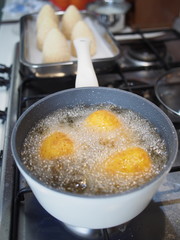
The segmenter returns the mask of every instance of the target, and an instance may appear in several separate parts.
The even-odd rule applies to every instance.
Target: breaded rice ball
[[[133,174],[138,173],[142,173],[147,171],[151,169],[152,165],[152,162],[150,157],[148,153],[143,149],[139,147],[131,147],[127,149],[119,152],[117,152],[115,153],[106,159],[104,163],[104,171],[111,175],[113,174],[120,173],[129,173]]]
[[[74,5],[70,5],[66,10],[62,18],[62,25],[61,30],[67,39],[70,40],[71,38],[71,34],[74,27],[76,23],[82,19],[82,17],[79,11]]]
[[[77,57],[77,56],[73,41],[76,39],[81,38],[86,38],[90,40],[90,55],[93,56],[96,54],[96,40],[94,35],[92,31],[86,23],[82,20],[77,22],[72,31],[71,40],[71,52],[72,56]]]
[[[50,31],[55,28],[55,29],[59,29],[59,27],[56,22],[51,19],[47,18],[46,19],[45,18],[43,22],[39,27],[37,33],[37,46],[40,51],[42,51],[44,42],[46,37],[49,32]]]
[[[66,39],[62,33],[58,29],[54,28],[55,29],[50,30],[46,37],[44,41],[42,54],[43,56],[43,62],[45,63],[49,63],[60,62],[69,61],[71,57],[70,52],[70,50]]]
[[[54,9],[48,4],[47,4],[43,6],[38,14],[36,23],[37,31],[42,23],[43,24],[44,21],[46,21],[46,19],[50,19],[55,22],[57,23],[55,24],[59,24],[59,19],[57,15],[55,13]]]
[[[71,155],[74,151],[74,146],[73,142],[69,137],[67,134],[60,132],[55,132],[45,138],[42,142],[40,148],[40,158],[43,160],[54,160],[60,157]]]
[[[97,110],[89,115],[85,120],[85,124],[90,127],[91,127],[96,130],[109,131],[111,131],[120,128],[122,124],[119,120],[115,114],[110,111],[106,110]]]

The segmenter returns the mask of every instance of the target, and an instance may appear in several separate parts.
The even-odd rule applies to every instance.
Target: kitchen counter
[[[12,64],[14,51],[15,44],[18,40],[19,42],[19,24],[18,22],[16,23],[12,23],[0,24],[0,53],[1,51],[0,58],[0,63],[2,63],[8,66],[9,66]],[[10,14],[6,13],[2,13],[1,20],[1,21],[12,20],[12,16]],[[10,4],[13,1],[11,0],[6,0],[5,6]]]

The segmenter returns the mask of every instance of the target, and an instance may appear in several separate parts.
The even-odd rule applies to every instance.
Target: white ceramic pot
[[[35,196],[44,209],[57,219],[65,223],[73,226],[80,227],[95,229],[100,229],[113,227],[127,222],[135,217],[144,210],[151,200],[153,196],[156,192],[166,174],[165,173],[150,183],[138,189],[133,190],[122,194],[118,194],[110,196],[86,196],[68,193],[63,193],[50,188],[40,183],[34,179],[30,177],[30,175],[25,172],[19,164],[18,166],[20,171],[27,181],[33,192]]]
[[[149,203],[171,167],[176,157],[178,146],[177,134],[169,118],[155,105],[141,97],[125,91],[100,87],[84,87],[82,88],[70,89],[53,94],[39,101],[26,110],[18,120],[13,130],[11,142],[13,156],[20,171],[27,181],[35,196],[44,209],[57,219],[67,224],[80,227],[96,229],[113,227],[129,221],[143,211]],[[112,103],[124,108],[128,108],[138,113],[149,120],[155,127],[166,143],[168,155],[167,163],[163,170],[154,179],[138,188],[123,193],[104,196],[88,196],[70,193],[54,189],[41,182],[27,170],[22,161],[20,156],[22,145],[27,133],[37,121],[51,112],[63,107],[74,106],[82,104],[99,104],[101,103]],[[91,76],[89,80],[93,80],[93,85],[97,85],[97,80],[95,74],[90,74],[93,69],[91,61],[87,60],[85,62],[89,63],[89,67],[87,71],[83,68],[78,69],[78,75],[82,77],[77,76],[77,86],[82,86],[83,82],[81,78]],[[80,55],[78,64],[82,65],[83,57],[83,52],[88,55],[86,48],[86,41],[82,40],[84,50],[77,55]]]

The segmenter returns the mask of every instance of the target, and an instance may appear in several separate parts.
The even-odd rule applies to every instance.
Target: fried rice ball
[[[82,17],[79,11],[74,5],[70,5],[66,10],[62,18],[62,25],[61,30],[67,39],[70,40],[71,38],[71,34],[74,27],[76,23],[82,19]]]
[[[74,144],[73,142],[67,134],[60,132],[55,132],[45,138],[42,142],[40,148],[40,158],[44,160],[54,160],[60,157],[71,155],[74,151]]]
[[[110,111],[101,109],[103,110],[98,110],[90,114],[85,120],[86,125],[93,128],[93,129],[105,131],[111,131],[120,128],[122,124],[115,114]]]
[[[44,21],[46,21],[46,19],[50,19],[56,23],[57,24],[59,24],[59,19],[57,15],[55,13],[54,9],[48,4],[47,4],[43,6],[39,12],[37,18],[36,24],[37,30],[38,30],[41,24],[43,24]]]
[[[119,152],[117,152],[113,154],[105,160],[104,165],[104,171],[111,175],[113,174],[120,173],[132,173],[130,174],[142,173],[150,170],[152,166],[152,162],[150,157],[148,153],[143,149],[139,147],[131,147]]]
[[[72,31],[71,38],[71,52],[72,56],[77,57],[76,51],[75,48],[73,41],[76,39],[81,38],[86,38],[90,40],[90,55],[93,56],[96,54],[96,40],[94,35],[92,31],[86,23],[85,21],[81,20],[76,23]]]
[[[50,30],[46,37],[46,38],[44,41],[42,54],[43,56],[43,62],[45,63],[49,63],[60,62],[69,61],[71,57],[69,47],[66,39],[62,33],[58,29],[54,28],[55,29]]]

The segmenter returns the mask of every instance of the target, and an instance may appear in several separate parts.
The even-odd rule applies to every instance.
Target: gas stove
[[[6,111],[7,116],[4,148],[2,156],[2,167],[0,207],[0,214],[1,218],[0,227],[0,240],[19,240],[74,239],[78,240],[82,239],[113,240],[155,240],[178,240],[180,237],[180,226],[179,222],[180,206],[180,190],[179,186],[180,178],[180,153],[178,156],[170,172],[147,208],[139,215],[128,223],[109,229],[96,230],[80,228],[74,228],[56,220],[45,211],[37,201],[26,182],[17,169],[11,154],[10,143],[10,137],[14,124],[23,111],[38,100],[49,94],[66,89],[75,87],[75,75],[62,77],[46,78],[36,78],[33,76],[27,76],[20,72],[19,53],[19,42],[16,45],[12,67],[9,69],[10,75],[9,100],[8,107]],[[122,89],[128,91],[138,94],[151,101],[161,108],[162,107],[155,94],[154,89],[155,83],[162,74],[170,70],[180,66],[180,54],[173,50],[177,48],[173,46],[180,44],[180,34],[172,29],[154,31],[158,33],[158,37],[152,39],[145,36],[150,32],[137,31],[131,34],[121,34],[114,36],[121,51],[121,57],[114,63],[113,68],[99,72],[97,76],[100,86]],[[179,137],[180,135],[180,119],[163,109],[171,119],[175,126]],[[133,34],[139,37],[137,40],[131,39]],[[124,36],[127,40],[118,40],[116,39]],[[131,58],[136,58],[134,63]],[[8,87],[9,81],[6,87]]]
[[[10,83],[9,77],[10,79],[11,68],[4,65],[0,65],[0,99],[1,97],[0,106],[0,171],[1,169],[2,161],[3,149],[5,133],[5,129],[7,114],[8,96],[8,91]],[[1,170],[0,172],[1,174]]]

